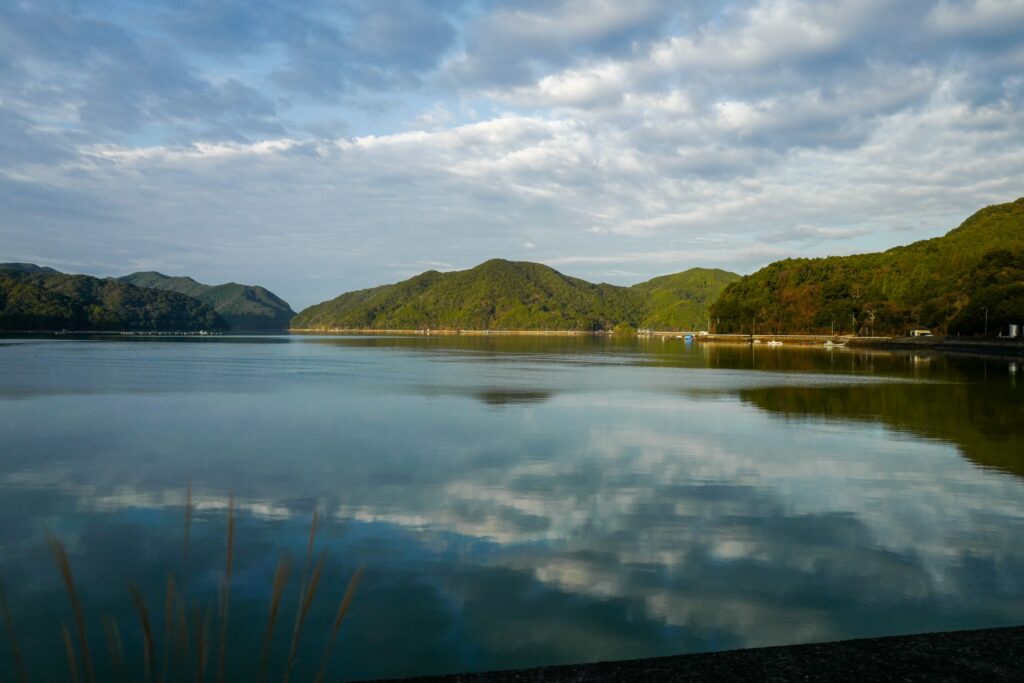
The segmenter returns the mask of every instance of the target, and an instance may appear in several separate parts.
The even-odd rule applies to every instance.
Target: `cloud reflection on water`
[[[245,529],[265,559],[302,543],[302,525],[314,505],[329,513],[323,537],[341,557],[365,560],[374,579],[353,619],[368,646],[357,657],[373,676],[393,671],[370,660],[392,651],[404,613],[414,607],[427,631],[399,629],[409,651],[438,653],[402,660],[425,671],[524,665],[1013,623],[1024,610],[1024,513],[1021,479],[975,466],[960,457],[964,445],[986,449],[1003,418],[954,420],[937,408],[943,431],[929,432],[928,408],[893,412],[903,401],[945,396],[951,406],[991,407],[971,382],[906,381],[893,365],[879,377],[800,371],[759,372],[725,368],[629,366],[585,367],[527,358],[495,365],[463,358],[436,365],[425,354],[357,347],[321,376],[310,376],[318,353],[338,354],[338,347],[316,343],[317,353],[268,357],[273,391],[233,393],[234,372],[244,381],[250,369],[231,360],[225,394],[118,395],[98,405],[90,394],[4,404],[4,442],[33,455],[3,460],[0,508],[6,518],[57,521],[62,531],[113,539],[152,524],[173,538],[186,480],[193,479],[203,518],[216,521],[234,490]],[[64,411],[55,426],[76,446],[74,455],[17,421],[56,407]],[[0,546],[25,549],[36,531],[0,527]],[[26,559],[16,552],[0,556],[0,572],[21,576]],[[194,367],[157,364],[159,372],[192,373]],[[159,573],[144,555],[132,561]],[[799,359],[814,369],[829,359]],[[1020,438],[1011,425],[1004,438]]]

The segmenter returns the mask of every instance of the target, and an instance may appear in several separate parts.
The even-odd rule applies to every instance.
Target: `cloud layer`
[[[60,2],[11,3],[0,9],[0,238],[0,260],[31,260],[66,269],[109,275],[142,268],[266,284],[298,306],[435,267],[467,267],[493,256],[538,260],[583,277],[626,283],[699,264],[747,272],[778,257],[872,250],[940,234],[983,205],[1017,198],[1024,183],[1024,3],[1019,0],[806,3],[793,1],[716,3],[680,10],[675,2],[587,0],[515,3],[406,0],[382,10],[378,3],[98,3],[86,9]]]

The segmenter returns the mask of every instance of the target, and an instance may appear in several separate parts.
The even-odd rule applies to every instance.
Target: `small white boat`
[[[782,346],[783,342],[776,340],[771,340],[767,342],[768,347],[769,346]]]
[[[824,343],[825,348],[834,348],[847,346],[845,342],[841,342],[837,343],[829,340]]]

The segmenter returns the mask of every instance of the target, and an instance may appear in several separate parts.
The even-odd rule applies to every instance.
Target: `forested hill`
[[[657,326],[663,329],[693,329],[705,319],[708,304],[715,299],[728,282],[740,277],[724,271],[696,269],[629,287],[592,283],[565,275],[549,267],[535,263],[494,259],[468,270],[444,273],[429,271],[399,283],[346,293],[332,300],[305,309],[292,320],[292,329],[409,329],[608,330],[622,323],[635,327]]]
[[[661,330],[688,330],[707,329],[707,320],[710,305],[717,299],[728,284],[739,280],[739,274],[717,269],[694,268],[682,272],[658,277],[631,287],[629,292],[639,301],[645,316],[640,320],[639,327]]]
[[[877,253],[813,259],[787,259],[772,264],[730,285],[710,310],[716,332],[750,332],[753,325],[759,333],[828,333],[834,324],[836,332],[864,334],[897,335],[919,326],[950,334],[978,334],[1003,329],[1011,322],[1021,323],[1024,316],[1024,197],[1013,202],[983,208],[946,235]]]
[[[218,331],[227,329],[227,324],[212,308],[193,298],[179,293],[137,287],[115,279],[101,279],[84,275],[70,275],[30,264],[0,264],[0,330],[149,331]]]
[[[210,306],[227,322],[233,331],[280,331],[286,329],[295,313],[287,303],[263,287],[230,283],[218,285],[208,285],[200,283],[189,277],[172,277],[156,272],[137,272],[119,279],[124,282],[141,287],[178,292],[197,299]]]

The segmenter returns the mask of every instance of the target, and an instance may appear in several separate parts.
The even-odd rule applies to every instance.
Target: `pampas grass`
[[[212,616],[212,609],[207,610],[205,618],[202,617],[200,608],[196,607],[194,611],[194,629],[196,641],[196,679],[197,683],[201,683],[204,679],[209,653],[209,633]]]
[[[268,619],[261,651],[259,678],[260,683],[265,679],[266,668],[270,647],[283,593],[286,586],[290,570],[290,561],[286,556],[279,561],[274,577]]]
[[[86,678],[89,683],[94,683],[95,676],[87,640],[85,616],[75,586],[71,567],[64,547],[58,540],[51,536],[48,540],[51,552],[59,569],[74,612],[76,626],[79,638]]]
[[[228,619],[230,599],[230,592],[233,563],[234,541],[234,495],[229,498],[227,525],[227,545],[224,580],[221,595],[221,631],[218,667],[218,683],[223,683],[224,679],[227,642]]]
[[[361,580],[364,571],[364,567],[359,567],[350,579],[336,615],[323,657],[321,666],[316,678],[316,683],[322,683],[326,675],[329,664],[331,652],[342,623],[350,607],[357,588]]]
[[[101,619],[110,668],[101,661],[101,680],[136,680],[140,669],[144,682],[159,683],[182,680],[204,681],[212,664],[217,682],[239,679],[227,657],[230,635],[229,620],[232,582],[235,574],[236,521],[234,496],[230,496],[226,516],[226,543],[223,572],[215,605],[190,597],[185,577],[189,562],[194,505],[191,483],[186,490],[180,580],[174,571],[168,572],[162,596],[163,619],[152,620],[143,592],[132,583],[126,589],[137,618],[138,630],[136,643],[142,641],[141,666],[137,654],[126,657],[118,622],[107,613]],[[71,607],[72,621],[59,624],[70,681],[92,683],[97,680],[87,632],[87,618],[65,546],[56,538],[48,535],[47,542]],[[287,683],[296,669],[304,630],[325,575],[326,551],[315,553],[320,517],[314,510],[310,524],[293,625],[286,655],[278,669]],[[284,604],[292,567],[292,560],[284,555],[276,564],[258,662],[258,679],[263,683],[272,667],[271,647]],[[361,566],[351,575],[334,617],[315,679],[319,683],[325,680],[340,629],[351,607],[364,571]],[[26,683],[30,680],[16,636],[15,624],[2,585],[0,585],[0,615],[13,661],[17,683]],[[247,650],[238,645],[234,664],[255,668],[255,648]],[[307,657],[304,662],[317,662]]]
[[[107,642],[108,651],[111,662],[111,669],[116,679],[124,679],[124,652],[119,628],[117,622],[113,617],[108,616],[103,619],[104,630]]]
[[[180,670],[186,667],[186,661],[189,649],[189,634],[187,614],[187,609],[184,600],[179,600],[176,609],[176,629],[174,635],[175,639],[174,654],[174,660],[176,667]]]
[[[25,683],[27,678],[21,653],[14,630],[13,621],[2,584],[0,584],[0,610],[8,637],[8,641],[14,662],[16,676],[19,683]]]
[[[163,660],[159,680],[163,681],[167,679],[168,669],[170,661],[170,655],[174,630],[175,606],[177,599],[177,592],[173,574],[168,574],[165,593],[164,616],[163,653]]]
[[[145,603],[141,595],[134,585],[129,585],[129,591],[134,605],[137,612],[143,637],[144,653],[144,680],[151,682],[153,673],[154,641],[151,623]]]
[[[79,683],[79,669],[71,636],[66,624],[61,622],[61,632],[67,660],[68,664],[70,677],[73,683]]]
[[[295,663],[299,641],[304,623],[314,600],[320,580],[324,563],[324,555],[322,552],[315,566],[304,594],[302,595],[295,625],[283,682],[288,683],[292,669]]]
[[[189,551],[190,534],[192,518],[193,503],[192,496],[192,486],[190,481],[187,486],[186,495],[184,530],[183,557],[183,565],[182,570],[184,575],[186,573],[188,561]]]

